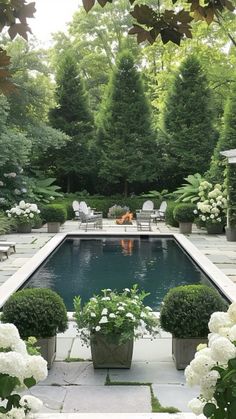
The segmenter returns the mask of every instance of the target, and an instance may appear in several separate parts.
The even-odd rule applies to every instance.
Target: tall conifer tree
[[[203,173],[209,168],[211,156],[215,145],[216,137],[214,126],[211,97],[206,77],[196,56],[189,56],[182,64],[179,71],[174,80],[169,93],[163,117],[165,136],[165,142],[164,146],[169,166],[169,170],[175,178],[176,186],[182,182],[183,178],[190,174],[199,173]]]
[[[83,82],[78,73],[77,64],[75,59],[71,52],[67,52],[60,63],[57,73],[56,80],[57,84],[56,91],[57,107],[51,110],[50,117],[52,123],[54,127],[60,129],[71,137],[71,141],[55,155],[55,165],[60,178],[67,178],[67,192],[69,192],[73,186],[82,189],[86,183],[86,177],[90,175],[91,165],[90,147],[93,139],[93,119],[89,109],[88,101]]]
[[[223,126],[221,132],[220,137],[216,146],[212,160],[210,170],[210,178],[216,182],[223,182],[224,178],[225,160],[220,154],[221,151],[232,149],[236,149],[236,78],[234,83],[232,83],[232,87],[227,101],[225,106],[223,122]]]
[[[125,196],[127,196],[128,190],[128,185],[137,182],[141,183],[152,180],[156,174],[156,146],[155,135],[152,127],[150,107],[145,96],[144,90],[140,75],[136,69],[132,55],[129,51],[123,50],[119,55],[108,86],[106,97],[102,105],[98,121],[98,149],[100,150],[99,175],[102,179],[106,179],[106,182],[111,184],[120,183]]]

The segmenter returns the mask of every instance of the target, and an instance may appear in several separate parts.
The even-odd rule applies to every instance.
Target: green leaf
[[[8,397],[10,395],[17,385],[20,385],[20,382],[18,378],[9,376],[8,374],[0,374],[0,398],[4,399]]]
[[[214,413],[215,413],[216,409],[216,408],[215,404],[211,403],[207,403],[204,407],[203,412],[204,414],[207,418],[211,418]]]
[[[234,359],[230,359],[228,362],[228,365],[230,369],[235,369],[236,371],[236,358],[232,358]]]
[[[28,388],[29,388],[35,385],[36,384],[36,380],[32,377],[24,379],[24,383],[27,387]]]

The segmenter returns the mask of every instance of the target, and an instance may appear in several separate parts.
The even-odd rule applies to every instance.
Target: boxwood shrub
[[[67,217],[67,213],[66,209],[63,205],[59,204],[49,204],[51,205],[44,206],[41,213],[43,219],[47,222],[58,222],[61,224],[62,224],[66,221]]]
[[[175,207],[173,212],[174,218],[177,222],[183,222],[183,223],[187,222],[191,223],[194,221],[195,215],[193,211],[197,208],[196,207],[194,204],[188,203],[182,203],[180,204],[179,204]]]
[[[174,218],[174,210],[178,203],[173,201],[168,201],[167,206],[167,208],[165,214],[165,220],[166,224],[171,226],[174,227],[178,227],[179,225],[178,221]]]
[[[43,288],[36,288],[32,289],[28,288],[17,292],[12,295],[5,304],[2,311],[1,321],[5,323],[13,323],[18,328],[21,338],[26,339],[31,336],[38,338],[53,337],[56,333],[65,331],[67,327],[67,313],[66,308],[62,299],[57,293],[49,289]]]
[[[160,313],[160,326],[166,331],[172,333],[173,336],[177,338],[193,338],[191,337],[204,338],[209,334],[208,325],[209,320],[212,313],[218,311],[226,311],[228,307],[227,303],[222,298],[217,291],[205,285],[188,285],[176,287],[171,289],[164,298]]]

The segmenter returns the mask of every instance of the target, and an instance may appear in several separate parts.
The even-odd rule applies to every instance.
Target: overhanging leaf
[[[88,14],[89,10],[91,10],[95,3],[95,0],[83,0],[83,6],[86,12],[87,12]]]

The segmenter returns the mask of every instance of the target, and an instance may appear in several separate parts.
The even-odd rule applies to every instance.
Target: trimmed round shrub
[[[187,285],[176,287],[171,289],[164,298],[160,313],[160,326],[166,331],[171,333],[176,338],[206,338],[209,332],[208,325],[209,320],[212,313],[218,311],[227,311],[228,305],[218,293],[217,291],[205,285]]]
[[[173,227],[178,227],[179,225],[178,221],[174,218],[174,214],[173,213],[175,208],[178,204],[177,203],[172,201],[168,201],[167,206],[167,208],[165,214],[165,223]]]
[[[58,222],[61,224],[62,224],[66,221],[67,217],[66,209],[61,205],[57,204],[52,204],[54,205],[49,205],[44,207],[42,211],[42,218],[47,222]]]
[[[67,327],[67,313],[65,305],[61,297],[55,292],[49,289],[41,288],[37,289],[37,288],[32,289],[28,288],[17,292],[11,296],[5,304],[2,311],[1,321],[5,323],[13,323],[18,328],[21,338],[26,339],[31,336],[38,338],[45,338],[54,336],[56,333],[65,331]]]
[[[196,207],[194,204],[186,203],[180,203],[182,204],[178,204],[174,209],[173,214],[176,221],[186,223],[184,222],[191,223],[194,221],[195,215],[193,211],[197,208]]]

